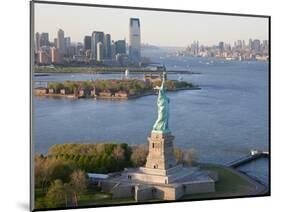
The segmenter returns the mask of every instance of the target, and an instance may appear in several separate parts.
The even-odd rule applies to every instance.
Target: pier
[[[265,157],[269,157],[269,152],[267,151],[251,150],[250,153],[243,157],[226,164],[226,166],[234,168],[236,168],[247,163],[260,158]]]

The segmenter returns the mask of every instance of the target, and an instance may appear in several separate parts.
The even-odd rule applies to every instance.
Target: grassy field
[[[113,199],[111,194],[102,192],[97,189],[88,189],[88,191],[84,194],[79,196],[78,199],[78,206],[88,206],[112,204],[134,203],[136,201],[132,198],[122,199]],[[47,202],[45,195],[47,194],[40,189],[38,188],[36,189],[35,190],[35,207],[38,208],[48,208],[47,203]]]
[[[252,194],[253,191],[255,191],[255,187],[256,186],[251,183],[245,178],[238,174],[226,168],[220,166],[210,165],[204,165],[201,169],[207,170],[214,171],[218,173],[219,180],[216,182],[215,187],[216,191],[212,193],[198,194],[186,195],[181,199],[187,200],[198,199],[211,198],[228,197],[232,197],[243,196]]]

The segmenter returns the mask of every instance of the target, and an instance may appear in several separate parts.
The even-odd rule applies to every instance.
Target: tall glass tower
[[[130,18],[130,22],[129,29],[130,33],[129,40],[129,56],[132,63],[139,63],[141,58],[141,43],[140,24],[140,20],[137,18]]]
[[[64,35],[64,31],[61,29],[59,29],[57,33],[57,42],[59,53],[63,55],[64,53],[65,55],[65,46]]]
[[[104,53],[104,57],[107,59],[111,59],[112,58],[111,51],[112,51],[111,48],[111,36],[110,34],[106,34],[105,36],[104,45],[104,51],[105,49]]]
[[[95,30],[92,34],[91,47],[91,51],[92,59],[97,59],[97,43],[100,42],[103,44],[104,44],[104,32],[96,31]]]

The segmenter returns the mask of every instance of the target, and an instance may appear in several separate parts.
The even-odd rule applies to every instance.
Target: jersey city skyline
[[[252,17],[202,14],[155,11],[124,9],[78,6],[39,4],[35,4],[35,32],[45,32],[49,33],[49,39],[52,40],[57,37],[57,33],[58,29],[63,29],[66,36],[71,37],[72,42],[83,42],[84,35],[91,35],[93,31],[101,31],[111,34],[112,40],[126,39],[127,43],[129,40],[129,32],[128,28],[130,18],[139,18],[141,22],[141,43],[148,43],[152,45],[162,46],[181,47],[187,46],[195,40],[199,40],[201,44],[208,45],[213,45],[221,41],[232,44],[238,40],[246,40],[251,39],[268,40],[268,18]]]

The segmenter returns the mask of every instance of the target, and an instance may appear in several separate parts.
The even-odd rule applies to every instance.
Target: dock
[[[269,157],[269,152],[267,151],[251,150],[247,155],[243,157],[226,164],[226,166],[233,168],[236,168],[240,166],[250,162],[257,159],[264,157],[265,158]]]

